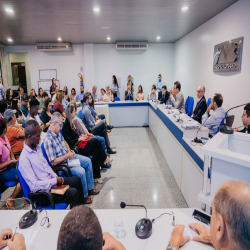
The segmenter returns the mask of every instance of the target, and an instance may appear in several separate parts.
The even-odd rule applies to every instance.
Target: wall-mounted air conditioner
[[[36,44],[36,48],[38,51],[45,52],[68,52],[72,51],[72,45],[69,43],[38,43]]]
[[[118,42],[115,44],[116,50],[129,51],[130,50],[137,51],[146,51],[148,47],[148,43],[146,42]]]

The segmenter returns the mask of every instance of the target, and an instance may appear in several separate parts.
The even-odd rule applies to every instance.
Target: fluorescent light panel
[[[182,11],[185,11],[189,9],[187,8],[189,7],[185,6],[183,8],[182,6]]]
[[[100,12],[100,8],[98,7],[96,7],[92,10],[97,13]]]

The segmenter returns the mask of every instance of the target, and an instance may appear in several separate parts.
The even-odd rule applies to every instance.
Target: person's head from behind
[[[4,113],[4,117],[8,125],[15,125],[16,121],[16,115],[17,111],[12,109],[7,109]]]
[[[63,91],[61,90],[57,92],[56,95],[56,100],[60,102],[61,103],[62,103],[63,97]]]
[[[82,85],[80,85],[80,91],[83,95],[84,91],[84,86]]]
[[[106,90],[103,88],[102,87],[100,91],[102,95],[105,95],[106,94]]]
[[[76,91],[75,88],[72,88],[71,91],[71,95],[75,96],[76,95]]]
[[[103,246],[103,241],[102,230],[99,222],[97,217],[91,208],[81,205],[73,208],[67,215],[64,219],[60,229],[58,239],[57,246],[57,250],[74,250],[78,249],[95,250],[101,250]]]
[[[7,131],[7,124],[5,119],[4,118],[0,118],[0,136],[3,137],[4,137]]]
[[[159,83],[160,82],[161,82],[162,77],[160,73],[158,76]]]
[[[181,89],[181,85],[179,81],[176,81],[174,84],[174,94],[178,94],[179,93]]]
[[[30,92],[30,98],[36,97],[35,96],[35,92],[33,88]]]
[[[166,85],[163,85],[162,88],[162,94],[165,95],[167,91],[167,89]]]
[[[41,128],[36,120],[30,120],[26,122],[25,127],[25,143],[33,149],[35,149],[39,143],[40,141]]]
[[[43,108],[46,112],[50,112],[50,111],[52,107],[52,102],[51,98],[47,97],[46,96],[43,102]]]
[[[39,102],[37,99],[31,99],[30,103],[29,101],[30,109],[30,116],[34,118],[34,115],[35,117],[38,113],[40,103]]]
[[[48,93],[44,91],[42,94],[42,97],[41,95],[43,102],[47,96],[48,98]]]
[[[127,90],[128,92],[131,91],[131,85],[127,84]]]
[[[143,90],[142,85],[139,85],[138,87],[138,91],[139,93],[143,93]]]
[[[62,115],[58,112],[54,112],[52,116],[51,117],[50,127],[49,127],[51,131],[55,133],[56,134],[60,133],[61,128],[62,130],[63,120]]]
[[[229,181],[218,188],[215,194],[214,199],[212,203],[212,213],[210,231],[211,239],[213,246],[217,249],[249,249],[250,243],[250,186],[242,182],[238,181]]]
[[[152,85],[151,91],[156,91],[156,85]]]
[[[95,84],[92,89],[92,93],[95,94],[97,90],[97,86]]]
[[[5,99],[1,99],[3,100],[0,100],[0,113],[3,114],[8,107],[7,102]]]
[[[21,102],[23,106],[27,108],[28,104],[28,99],[27,95],[23,95],[21,99]]]
[[[250,103],[248,103],[244,108],[243,114],[242,117],[242,121],[244,126],[247,127],[250,125]]]
[[[77,113],[77,108],[75,103],[69,103],[66,108],[65,113],[66,113],[66,117],[69,121],[72,128],[73,125],[72,120],[76,117]]]
[[[197,88],[197,98],[200,98],[204,96],[205,94],[205,86],[201,85]]]
[[[90,97],[89,99],[90,96],[88,92],[86,93],[85,93],[83,98],[82,101],[84,103],[89,104],[89,101]]]
[[[23,87],[19,87],[18,89],[19,95],[23,95],[24,93]]]
[[[112,82],[117,85],[117,79],[115,75],[113,75],[112,78]]]
[[[212,99],[211,102],[211,109],[215,111],[217,108],[221,107],[223,102],[223,98],[221,94],[217,93],[216,93]]]

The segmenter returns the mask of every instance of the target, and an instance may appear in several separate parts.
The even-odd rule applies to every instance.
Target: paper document
[[[68,160],[68,165],[71,166],[80,166],[80,160],[78,159],[71,159],[73,160]]]

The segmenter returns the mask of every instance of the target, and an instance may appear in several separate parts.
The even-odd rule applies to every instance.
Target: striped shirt
[[[18,128],[14,126],[7,126],[7,131],[6,135],[9,141],[11,148],[12,152],[15,153],[21,152],[23,148],[24,144],[24,142],[25,138],[20,138],[20,131],[24,129],[22,128]]]

